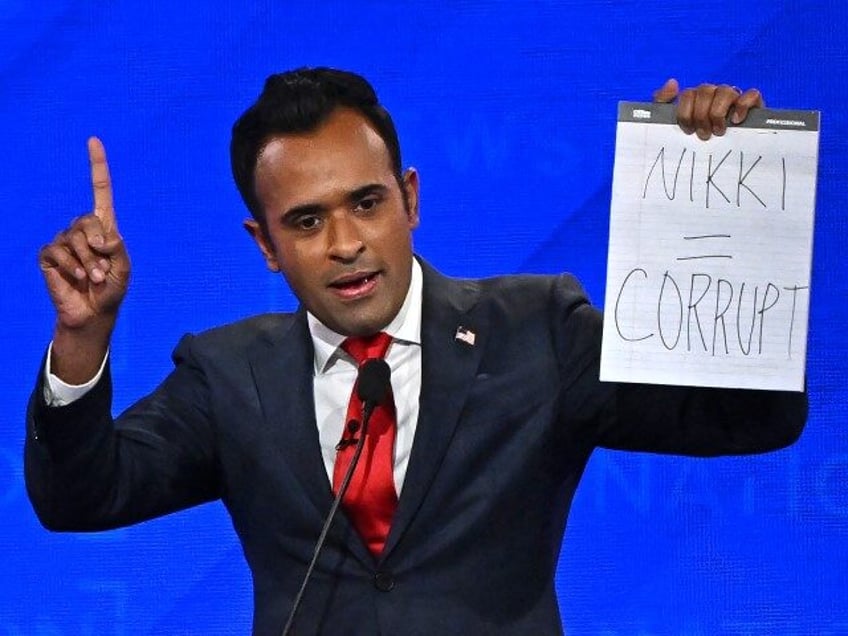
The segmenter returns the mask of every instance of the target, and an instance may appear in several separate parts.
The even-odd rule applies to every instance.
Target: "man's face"
[[[392,169],[389,154],[382,139],[366,119],[353,110],[339,108],[317,130],[308,133],[273,137],[261,152],[255,169],[255,190],[265,215],[266,232],[254,219],[244,224],[259,246],[271,271],[282,272],[296,296],[323,324],[344,335],[370,335],[384,328],[394,317],[402,305],[410,283],[412,259],[411,230],[418,226],[418,184],[416,171],[408,169],[403,178],[408,206]]]

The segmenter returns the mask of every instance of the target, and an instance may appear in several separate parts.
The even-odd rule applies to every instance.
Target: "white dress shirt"
[[[394,477],[396,492],[400,494],[404,480],[418,419],[422,366],[421,342],[422,276],[420,265],[413,260],[411,283],[400,311],[383,331],[393,337],[385,358],[391,370],[391,382],[397,417],[397,430],[394,453]],[[332,483],[337,444],[341,439],[351,392],[357,373],[357,364],[340,346],[346,337],[329,329],[309,313],[308,322],[314,346],[314,394],[315,410],[322,455],[330,483]]]
[[[393,338],[385,358],[391,369],[391,382],[397,414],[397,430],[394,453],[394,478],[397,494],[401,493],[418,420],[422,367],[421,340],[421,324],[423,280],[420,265],[413,259],[411,283],[400,311],[384,330]],[[356,362],[339,347],[346,337],[329,329],[310,313],[306,313],[314,348],[314,398],[316,418],[323,461],[331,485],[332,483],[337,444],[341,438],[351,391],[357,375]],[[85,395],[99,380],[102,375],[108,353],[95,377],[83,385],[68,385],[52,373],[50,363],[51,343],[45,368],[44,399],[51,406],[67,405]]]

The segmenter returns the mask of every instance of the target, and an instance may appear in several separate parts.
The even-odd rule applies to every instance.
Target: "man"
[[[296,313],[259,316],[182,340],[174,353],[175,368],[158,389],[113,421],[107,351],[129,276],[129,260],[118,232],[104,150],[98,140],[89,141],[95,208],[41,250],[40,263],[58,316],[43,376],[30,401],[25,471],[30,497],[44,526],[58,530],[102,529],[133,523],[217,498],[227,506],[253,574],[255,634],[278,634],[283,626],[357,434],[366,439],[363,466],[352,473],[355,495],[332,527],[295,621],[296,634],[560,634],[562,629],[554,588],[554,572],[570,503],[587,460],[595,446],[701,455],[760,452],[790,444],[800,433],[807,413],[804,394],[611,384],[598,382],[601,318],[572,277],[513,276],[482,280],[446,279],[412,253],[411,231],[418,225],[418,177],[413,169],[403,170],[394,126],[366,81],[353,74],[326,69],[303,69],[270,77],[260,98],[234,125],[231,153],[235,181],[253,217],[244,223],[273,272],[281,272],[303,305]],[[393,421],[377,432],[360,430],[351,395],[359,362],[348,346],[379,333],[387,333],[391,396],[378,402]],[[762,101],[758,93],[707,84],[680,95],[680,126],[702,138],[723,133],[726,121],[739,122]],[[386,505],[376,526],[359,505],[377,490]],[[388,474],[374,487],[380,446],[390,439]],[[678,86],[671,80],[655,96],[661,101],[675,99]]]

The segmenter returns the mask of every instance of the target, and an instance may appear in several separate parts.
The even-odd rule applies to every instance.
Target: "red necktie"
[[[349,517],[372,553],[377,556],[382,552],[398,501],[393,478],[393,455],[396,432],[396,414],[392,395],[390,390],[387,396],[372,412],[362,453],[342,502]],[[337,493],[355,452],[355,439],[360,431],[363,406],[357,394],[357,387],[355,383],[349,402],[342,439],[337,452],[333,477],[333,491]],[[341,346],[360,366],[368,359],[383,358],[391,342],[391,336],[382,332],[367,338],[358,337],[346,339]]]

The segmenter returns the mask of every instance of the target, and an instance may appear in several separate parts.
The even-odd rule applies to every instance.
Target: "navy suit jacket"
[[[449,279],[424,264],[422,335],[423,371],[419,421],[399,505],[383,555],[373,558],[343,514],[335,522],[297,617],[295,634],[370,635],[494,634],[539,635],[563,633],[554,586],[554,574],[571,499],[590,454],[595,446],[701,455],[759,452],[783,446],[798,438],[807,414],[804,394],[683,388],[598,382],[601,318],[571,276],[512,276],[481,280]],[[175,351],[175,368],[158,389],[112,421],[109,373],[85,398],[61,408],[46,407],[39,383],[29,406],[25,473],[30,497],[44,526],[57,530],[88,530],[120,527],[220,497],[232,517],[254,579],[254,634],[279,634],[333,498],[321,458],[312,393],[313,350],[303,309],[293,314],[263,315],[182,340]],[[458,326],[474,332],[474,344],[456,338]]]

